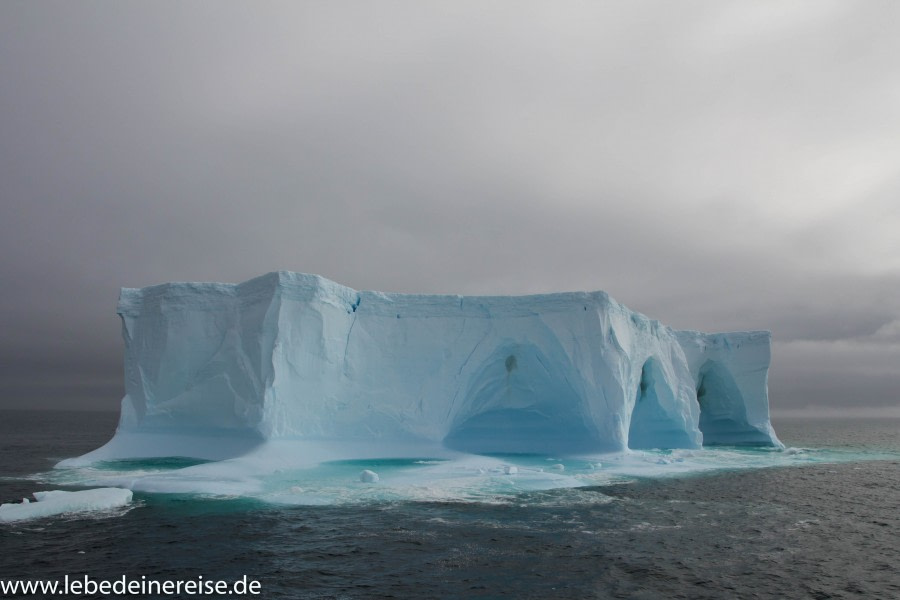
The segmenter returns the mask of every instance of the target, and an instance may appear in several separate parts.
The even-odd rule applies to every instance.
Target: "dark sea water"
[[[149,579],[238,579],[245,575],[262,583],[262,598],[900,598],[900,421],[849,421],[776,421],[776,429],[787,446],[823,450],[822,459],[797,466],[725,470],[701,474],[619,480],[601,486],[522,493],[498,502],[377,501],[333,506],[283,506],[246,498],[208,498],[184,495],[136,493],[131,507],[88,516],[55,517],[0,526],[0,579],[61,579],[65,574],[105,579],[145,576]],[[45,474],[59,459],[79,455],[100,445],[112,435],[117,417],[113,414],[46,412],[0,412],[0,502],[15,502],[37,490],[61,488]]]

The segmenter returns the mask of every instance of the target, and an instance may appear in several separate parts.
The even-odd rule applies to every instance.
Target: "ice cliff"
[[[626,308],[602,292],[483,297],[411,295],[356,291],[315,275],[277,271],[237,285],[210,283],[171,283],[140,289],[122,289],[119,305],[125,343],[126,393],[116,437],[94,457],[174,456],[228,457],[265,441],[289,439],[360,445],[375,454],[390,444],[430,445],[471,453],[539,453],[582,454],[642,448],[693,448],[708,444],[780,446],[770,424],[767,392],[770,340],[768,331],[712,334],[674,330]]]

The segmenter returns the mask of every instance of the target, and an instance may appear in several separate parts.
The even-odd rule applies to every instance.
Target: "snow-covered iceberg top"
[[[140,289],[122,289],[119,305],[125,343],[126,393],[116,437],[86,460],[151,456],[188,456],[211,459],[242,455],[266,441],[299,440],[349,448],[374,456],[416,453],[423,447],[470,453],[540,453],[574,455],[642,448],[693,448],[708,444],[780,446],[769,421],[767,375],[770,359],[769,332],[707,333],[674,330],[622,306],[602,291],[523,296],[469,296],[389,294],[357,291],[318,276],[281,271],[238,284],[172,283]]]

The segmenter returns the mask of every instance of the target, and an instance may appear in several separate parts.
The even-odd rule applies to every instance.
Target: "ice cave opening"
[[[551,361],[533,346],[508,348],[496,352],[474,376],[448,434],[444,439],[444,445],[451,449],[479,454],[571,454],[595,451],[603,446],[588,426],[582,397],[575,391],[566,373],[560,371],[561,361]]]
[[[651,356],[643,365],[634,407],[631,416],[628,440],[628,446],[632,449],[671,448],[687,448],[694,447],[694,443],[686,430],[687,424],[677,409],[673,390],[667,383],[659,361]]]
[[[724,366],[714,360],[708,360],[699,370],[697,397],[700,408],[699,428],[703,434],[703,445],[772,445],[770,436],[749,423],[745,401],[733,376]]]

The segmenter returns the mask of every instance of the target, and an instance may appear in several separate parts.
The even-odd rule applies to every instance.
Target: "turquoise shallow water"
[[[280,473],[266,479],[259,494],[220,496],[137,493],[132,506],[88,517],[65,516],[0,527],[0,579],[51,578],[76,573],[111,579],[127,574],[163,579],[238,578],[245,574],[261,582],[266,598],[476,597],[545,598],[900,598],[898,529],[900,510],[900,429],[898,421],[784,421],[774,423],[789,452],[719,449],[709,452],[656,452],[596,464],[541,456],[499,458],[538,475],[565,461],[565,476],[583,476],[577,488],[527,490],[509,484],[510,478],[488,473],[485,484],[468,494],[411,497],[399,484],[389,493],[347,484],[362,468],[375,468],[389,481],[394,473],[444,468],[447,464],[423,458],[399,461],[348,461],[322,466],[320,472]],[[65,475],[48,470],[57,460],[89,451],[111,436],[116,416],[85,413],[1,413],[0,432],[0,501],[14,501],[36,490],[58,488],[65,476],[76,482],[83,472]],[[117,477],[124,473],[173,473],[196,464],[169,460],[114,462],[93,467],[100,477]],[[362,490],[333,503],[334,492]],[[320,502],[299,501],[318,495]]]

